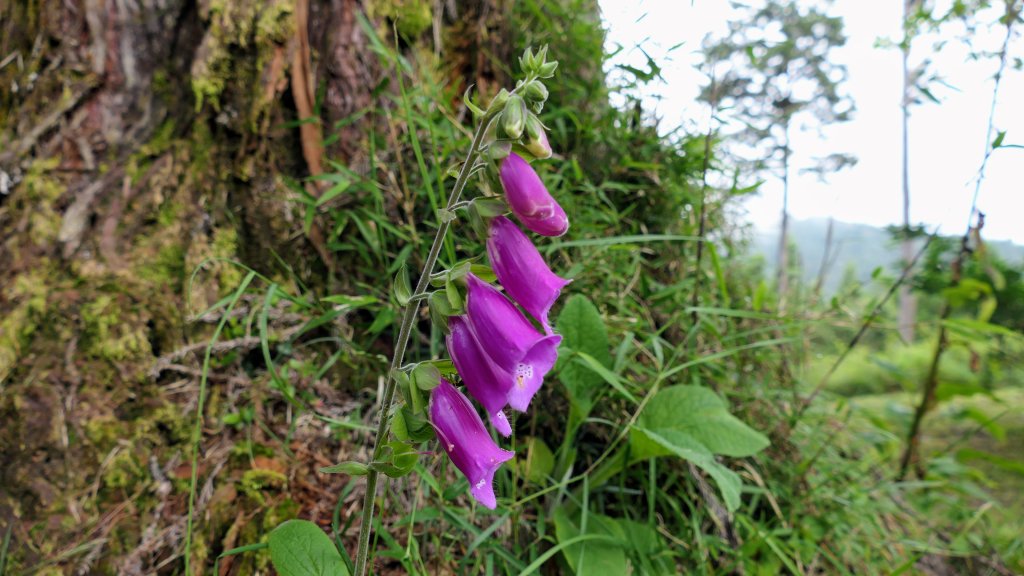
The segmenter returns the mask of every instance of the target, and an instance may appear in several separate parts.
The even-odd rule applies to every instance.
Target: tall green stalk
[[[379,421],[372,454],[375,459],[389,431],[391,419],[391,408],[397,386],[394,373],[402,364],[422,296],[426,290],[451,221],[440,217],[440,223],[418,281],[410,301],[406,304],[379,411]],[[366,575],[369,558],[369,545],[379,472],[371,469],[368,473],[355,564],[355,576]],[[453,190],[446,204],[446,210],[451,211],[459,200],[480,150],[484,136],[497,111],[489,110],[476,130],[466,159],[459,173]]]

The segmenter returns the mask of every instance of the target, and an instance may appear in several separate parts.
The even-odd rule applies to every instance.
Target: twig
[[[41,137],[51,130],[64,116],[77,108],[79,104],[93,93],[99,87],[100,83],[94,81],[66,100],[48,115],[39,121],[31,131],[23,138],[12,143],[8,151],[0,155],[0,164],[6,164],[22,156],[32,149]]]
[[[166,355],[159,357],[150,372],[150,376],[154,378],[158,377],[162,371],[172,369],[176,362],[192,354],[206,349],[210,345],[207,343],[196,343],[178,349]],[[214,343],[211,348],[211,352],[218,353],[238,349],[246,350],[254,348],[261,344],[261,338],[256,336],[248,336]],[[279,337],[286,339],[300,331],[304,325],[298,324],[282,331]]]
[[[903,480],[911,463],[917,468],[918,476],[923,478],[924,471],[919,462],[920,431],[924,417],[934,406],[937,400],[938,374],[941,359],[948,346],[948,333],[945,322],[952,312],[952,304],[949,298],[945,298],[939,317],[940,326],[937,344],[923,386],[921,400],[915,410],[914,416],[909,430],[897,480]],[[951,266],[950,288],[958,287],[962,278],[962,272],[965,261],[972,251],[969,244],[972,233],[979,234],[984,225],[984,214],[978,213],[977,225],[968,229],[961,239],[960,247]]]

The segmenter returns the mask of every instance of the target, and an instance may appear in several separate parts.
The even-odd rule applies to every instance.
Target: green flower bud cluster
[[[503,90],[494,98],[489,106],[490,110],[500,110],[500,117],[497,123],[501,137],[511,141],[517,151],[534,158],[547,158],[552,154],[543,125],[537,116],[543,109],[545,103],[549,96],[549,91],[542,79],[552,78],[558,65],[557,61],[547,62],[547,45],[535,52],[531,48],[527,48],[519,59],[519,63],[525,77],[517,82],[516,89],[510,93]]]
[[[546,62],[547,48],[546,44],[535,55],[531,48],[527,48],[519,59],[520,66],[524,73],[530,76],[541,78],[552,78],[558,65],[558,61]]]

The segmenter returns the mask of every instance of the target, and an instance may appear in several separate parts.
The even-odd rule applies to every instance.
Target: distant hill
[[[900,259],[899,246],[894,243],[886,230],[868,225],[834,221],[832,259],[827,273],[824,289],[826,293],[832,293],[838,288],[846,269],[852,267],[857,278],[864,282],[870,282],[872,270],[881,265],[888,271],[894,271]],[[828,219],[791,220],[790,242],[797,246],[804,279],[812,283],[819,273],[826,242]],[[777,258],[778,232],[757,231],[752,246],[752,252],[764,256],[769,271],[774,271]],[[987,245],[1007,261],[1018,263],[1024,261],[1024,247],[1008,241],[992,241]]]

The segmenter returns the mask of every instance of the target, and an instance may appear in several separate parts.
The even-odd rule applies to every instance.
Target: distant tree
[[[901,122],[902,141],[901,170],[902,209],[903,223],[898,235],[901,246],[902,263],[904,267],[913,257],[914,232],[911,225],[910,212],[909,160],[910,124],[910,107],[919,101],[919,94],[937,102],[928,87],[923,73],[928,69],[929,60],[925,60],[917,67],[911,68],[909,64],[911,47],[914,39],[920,32],[922,23],[928,21],[929,8],[924,0],[904,0],[902,25],[903,35],[900,45],[902,68]],[[904,342],[911,342],[914,337],[914,326],[916,315],[916,300],[908,285],[903,283],[899,289],[898,331]]]
[[[788,289],[788,213],[789,177],[792,161],[791,130],[795,127],[820,130],[825,125],[849,120],[854,109],[852,99],[839,91],[847,76],[846,67],[833,61],[832,50],[845,44],[842,19],[824,13],[831,1],[820,7],[802,7],[798,3],[770,0],[759,6],[736,5],[745,11],[742,17],[730,22],[726,37],[705,39],[704,47],[706,60],[716,71],[716,81],[702,90],[700,98],[721,110],[727,110],[742,128],[735,133],[740,143],[748,147],[754,169],[780,179],[783,187],[783,204],[778,255],[778,289],[783,302]],[[808,168],[822,176],[840,169],[854,161],[849,155],[835,154],[818,160],[816,166]]]
[[[926,54],[936,53],[955,36],[970,48],[969,60],[981,60],[994,57],[1001,61],[999,70],[994,77],[997,91],[1000,78],[1007,64],[1009,42],[1014,36],[1012,26],[1021,21],[1022,0],[1004,0],[996,4],[988,0],[956,0],[950,4],[933,0],[903,0],[902,37],[898,44],[891,41],[881,41],[882,46],[897,46],[901,50],[903,83],[901,102],[902,144],[902,163],[901,178],[903,223],[901,227],[893,230],[894,237],[900,241],[903,263],[909,262],[914,252],[914,239],[924,234],[919,226],[913,225],[910,215],[910,170],[909,161],[911,108],[924,102],[941,103],[933,90],[933,86],[944,83],[939,71],[933,67],[931,59],[927,55],[914,63],[912,56],[912,49],[916,41],[930,34],[934,39]],[[913,340],[917,313],[915,297],[908,285],[900,287],[898,329],[905,342]],[[1001,50],[993,53],[977,49],[973,44],[979,26],[996,26],[1006,28],[1006,38]],[[943,29],[952,22],[962,25],[962,30],[953,36]],[[993,140],[991,121],[986,137],[986,144]],[[1015,58],[1013,65],[1017,70],[1021,68],[1021,58]],[[987,10],[1000,3],[1002,10]],[[994,21],[985,21],[994,12]],[[986,146],[986,159],[991,149]]]

